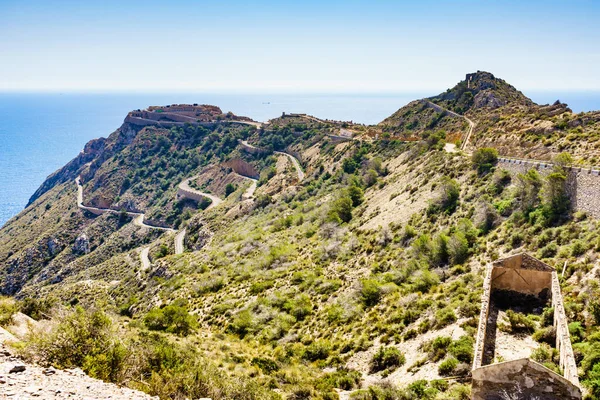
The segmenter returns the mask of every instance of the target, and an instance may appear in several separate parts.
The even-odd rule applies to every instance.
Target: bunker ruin
[[[582,399],[581,391],[574,357],[557,273],[555,269],[529,255],[522,253],[494,262],[487,266],[483,289],[480,317],[472,369],[472,400],[502,400],[508,398],[563,400]],[[522,307],[534,313],[551,304],[553,311],[553,326],[556,336],[555,346],[560,355],[559,367],[561,375],[533,360],[526,354],[528,342],[516,337],[511,352],[506,352],[499,356],[497,346],[503,344],[496,338],[498,313],[506,309]],[[513,359],[505,359],[512,355]]]

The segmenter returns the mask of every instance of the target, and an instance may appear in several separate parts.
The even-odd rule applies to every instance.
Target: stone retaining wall
[[[596,167],[589,168],[575,167],[565,167],[568,171],[567,182],[567,193],[571,201],[572,208],[578,211],[582,211],[596,218],[600,218],[600,170]],[[542,176],[546,175],[552,172],[554,165],[548,162],[529,160],[524,160],[501,157],[498,160],[498,167],[508,170],[512,175],[523,174],[533,168],[539,171]]]
[[[177,196],[177,198],[186,198],[194,200],[198,202],[200,202],[205,199],[208,198],[194,191],[188,190],[184,188],[178,187]]]

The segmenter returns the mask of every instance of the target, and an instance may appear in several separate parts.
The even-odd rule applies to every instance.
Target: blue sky
[[[152,1],[56,1],[0,0],[0,91],[29,90],[70,91],[152,91],[325,92],[403,92],[444,89],[453,85],[468,72],[486,69],[523,90],[600,90],[600,2],[592,1],[365,1]]]

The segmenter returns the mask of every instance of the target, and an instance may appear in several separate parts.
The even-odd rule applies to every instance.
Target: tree
[[[228,183],[225,188],[225,196],[227,197],[234,192],[235,192],[236,188],[236,186],[231,183]]]
[[[517,185],[516,194],[517,202],[521,211],[528,212],[534,209],[539,203],[539,193],[543,184],[542,180],[536,169],[531,169],[525,174],[519,174],[517,177]]]
[[[364,193],[362,189],[356,185],[351,185],[348,189],[348,194],[352,202],[353,207],[355,207],[363,203],[364,197]]]
[[[475,151],[472,156],[472,162],[474,167],[478,172],[479,174],[483,174],[489,172],[497,162],[498,158],[498,151],[493,148],[480,148]]]
[[[460,187],[457,181],[446,176],[444,176],[440,185],[440,194],[438,198],[430,204],[428,211],[429,215],[435,214],[438,212],[443,211],[449,214],[453,213],[457,207],[460,193]]]
[[[353,204],[352,199],[348,196],[344,195],[335,200],[330,209],[328,215],[328,220],[334,222],[349,222],[352,218],[352,212]]]

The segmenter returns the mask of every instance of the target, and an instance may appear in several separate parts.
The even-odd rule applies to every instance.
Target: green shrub
[[[55,300],[50,298],[37,298],[27,297],[21,301],[20,307],[22,312],[27,315],[36,320],[45,319],[50,318],[50,312],[55,303]]]
[[[231,183],[228,183],[225,188],[225,197],[227,197],[234,192],[235,192],[236,188],[236,186]]]
[[[323,360],[328,358],[331,352],[331,345],[328,341],[318,340],[320,341],[315,341],[306,347],[305,352],[304,350],[303,358],[309,361]]]
[[[442,309],[437,311],[435,315],[436,321],[436,327],[441,328],[453,323],[456,322],[457,318],[456,315],[452,309],[448,307]]]
[[[96,310],[88,310],[78,307],[60,318],[60,322],[47,333],[36,335],[27,346],[27,352],[33,354],[45,365],[52,365],[61,369],[80,367],[94,377],[114,382],[118,380],[122,371],[127,353],[115,332],[116,328],[111,319],[104,312]]]
[[[12,298],[8,297],[0,296],[0,326],[5,326],[9,325],[12,321],[13,315],[19,311],[18,303]]]
[[[401,351],[394,347],[383,347],[382,345],[374,355],[371,361],[371,371],[376,372],[386,370],[392,371],[399,367],[403,365],[406,361],[404,354],[400,352]]]
[[[428,347],[431,349],[428,352],[430,357],[433,362],[437,361],[445,357],[448,351],[449,346],[452,342],[452,338],[445,336],[439,336],[434,339]]]
[[[498,151],[493,148],[481,148],[472,153],[472,160],[473,166],[480,174],[484,173],[489,172],[498,161]]]
[[[448,242],[448,248],[449,260],[451,265],[455,265],[464,263],[467,260],[469,252],[469,244],[465,236],[462,232],[456,232],[452,236]]]
[[[364,200],[364,194],[363,190],[359,187],[355,185],[351,185],[348,189],[348,194],[352,202],[353,207],[356,207],[361,204]]]
[[[234,333],[238,334],[241,338],[248,334],[253,332],[256,324],[254,317],[251,311],[246,309],[241,311],[237,313],[230,324],[228,325],[227,330]]]
[[[353,370],[344,368],[340,368],[334,372],[326,373],[322,378],[321,376],[320,380],[326,387],[336,388],[348,391],[359,387],[362,380],[362,375],[360,372]],[[317,388],[321,385],[317,384]]]
[[[444,212],[448,214],[452,214],[456,210],[458,203],[460,192],[460,187],[457,181],[448,177],[444,176],[441,181],[440,185],[440,194],[436,200],[432,201],[429,205],[427,213],[430,215],[436,214],[440,212]]]
[[[194,316],[189,314],[186,308],[179,304],[176,303],[162,308],[154,308],[145,316],[144,321],[145,325],[151,330],[165,331],[171,333],[183,336],[187,336],[195,330],[197,326],[197,322]]]
[[[443,376],[448,376],[452,374],[455,370],[459,363],[459,362],[456,358],[450,357],[441,362],[439,366],[438,367],[438,373]]]
[[[289,300],[284,303],[284,310],[294,317],[298,320],[302,320],[312,313],[313,306],[310,297],[305,294],[301,294],[293,299]]]
[[[373,306],[379,303],[382,296],[382,288],[381,284],[377,281],[372,279],[366,279],[361,281],[361,288],[360,292],[361,298],[363,302],[366,306]]]
[[[336,222],[340,223],[345,222],[349,222],[352,218],[352,213],[353,203],[351,198],[347,196],[340,196],[333,202],[328,213],[327,220],[331,222]]]
[[[511,331],[516,333],[521,332],[533,332],[535,328],[535,324],[534,321],[530,320],[527,316],[523,314],[509,309],[506,312],[506,316],[508,320],[510,327]]]
[[[473,339],[469,336],[462,336],[457,340],[452,342],[449,347],[448,350],[455,358],[461,362],[465,363],[470,364],[472,361],[474,350],[474,343]]]
[[[251,360],[251,365],[253,365],[257,366],[264,372],[268,374],[279,370],[279,365],[273,360],[269,358],[255,357]]]

